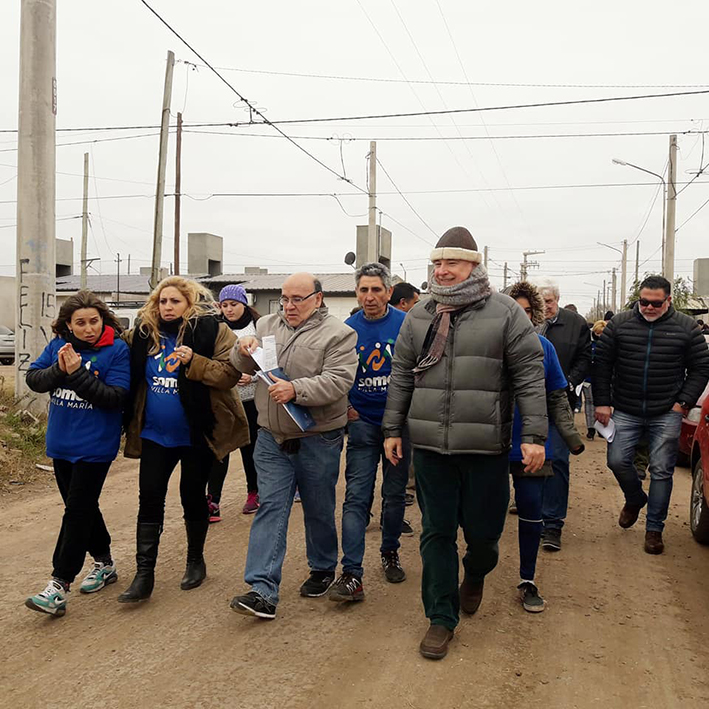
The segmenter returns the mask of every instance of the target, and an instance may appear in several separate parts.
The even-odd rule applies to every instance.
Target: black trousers
[[[258,432],[256,404],[252,401],[242,401],[247,418],[251,442],[246,446],[239,449],[241,455],[246,478],[248,492],[258,492],[257,475],[253,457]],[[229,464],[229,454],[221,461],[215,461],[209,475],[208,492],[215,504],[219,504]]]
[[[139,503],[138,522],[163,524],[165,501],[170,477],[178,462],[181,464],[180,493],[184,519],[188,521],[201,521],[208,518],[208,507],[205,495],[205,489],[210,470],[214,462],[214,456],[206,443],[194,446],[168,448],[143,438],[139,474]]]
[[[99,507],[99,499],[111,462],[92,462],[78,461],[74,463],[60,459],[54,459],[53,463],[56,482],[65,505],[61,528],[56,544],[53,557],[53,576],[70,584],[83,567],[87,550],[94,558],[109,557],[111,540]]]

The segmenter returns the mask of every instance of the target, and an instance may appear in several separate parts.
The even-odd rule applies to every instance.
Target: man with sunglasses
[[[648,554],[660,554],[665,550],[662,534],[669,505],[683,412],[694,406],[709,380],[709,350],[699,327],[690,317],[676,311],[672,305],[670,282],[661,276],[649,276],[641,283],[638,301],[631,310],[622,312],[611,319],[597,344],[593,365],[592,382],[596,419],[606,426],[612,417],[615,427],[614,437],[608,446],[607,461],[626,498],[618,522],[622,528],[630,528],[637,520],[641,509],[647,505],[646,531],[644,549]],[[650,495],[644,492],[634,462],[636,448],[643,439],[649,447]]]
[[[309,576],[300,588],[300,595],[308,597],[322,597],[333,583],[338,559],[338,541],[335,523],[335,495],[348,408],[348,394],[353,384],[358,363],[355,348],[357,338],[354,330],[329,313],[323,302],[322,285],[312,274],[300,273],[288,277],[282,286],[281,311],[261,318],[256,322],[256,337],[240,337],[231,352],[231,362],[239,372],[252,374],[257,367],[251,355],[267,336],[274,336],[279,366],[289,379],[271,377],[275,383],[269,386],[259,380],[255,394],[259,429],[254,456],[259,483],[260,506],[252,523],[244,579],[251,588],[247,593],[232,599],[231,608],[241,614],[268,619],[275,618],[283,562],[285,557],[288,522],[297,485],[303,507]],[[303,432],[283,406],[290,402],[307,407],[316,424]]]

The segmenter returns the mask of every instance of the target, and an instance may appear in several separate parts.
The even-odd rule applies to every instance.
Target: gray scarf
[[[423,346],[421,355],[414,369],[415,381],[419,382],[427,370],[436,365],[442,358],[450,329],[451,319],[451,313],[466,307],[472,306],[477,307],[481,306],[492,293],[487,272],[484,266],[480,263],[472,272],[468,279],[452,286],[441,286],[432,279],[429,289],[436,304],[436,314],[430,326]]]

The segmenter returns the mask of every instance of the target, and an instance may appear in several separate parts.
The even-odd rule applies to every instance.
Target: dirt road
[[[437,663],[421,659],[416,648],[426,626],[419,595],[420,569],[416,538],[403,538],[402,560],[409,579],[397,586],[384,583],[378,564],[378,530],[368,531],[366,602],[343,608],[324,599],[302,599],[297,589],[306,575],[302,515],[297,505],[292,517],[281,602],[275,622],[254,621],[229,611],[230,597],[244,589],[242,575],[251,518],[239,514],[244,494],[243,474],[235,462],[227,480],[224,502],[225,519],[210,530],[207,552],[209,578],[201,588],[184,593],[179,588],[186,550],[174,479],[172,483],[154,598],[138,607],[123,607],[114,600],[131,579],[138,477],[135,463],[122,460],[113,466],[101,503],[113,537],[120,582],[91,597],[73,592],[66,617],[53,620],[23,607],[24,596],[44,588],[61,513],[59,497],[50,483],[21,489],[0,500],[0,624],[4,639],[0,652],[0,707],[99,707],[129,709],[148,706],[173,708],[260,707],[298,708],[341,707],[442,708],[493,707],[698,709],[709,706],[709,550],[693,542],[687,524],[689,472],[678,468],[664,556],[650,557],[642,551],[642,524],[626,532],[615,524],[621,497],[604,463],[604,443],[595,441],[581,459],[573,462],[572,502],[561,553],[541,556],[539,582],[549,608],[540,615],[525,614],[514,595],[517,578],[516,518],[510,516],[503,540],[501,562],[489,578],[479,614],[461,622],[447,659]],[[419,526],[418,513],[410,514],[415,527]]]

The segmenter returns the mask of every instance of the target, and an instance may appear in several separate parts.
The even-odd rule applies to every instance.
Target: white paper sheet
[[[605,426],[599,421],[595,421],[594,426],[595,430],[602,436],[610,443],[613,441],[615,433],[615,424],[612,418],[609,421],[607,426]]]
[[[580,397],[583,389],[583,383],[582,381],[575,389],[575,393],[577,397]]]
[[[275,336],[270,335],[262,337],[263,361],[263,365],[261,368],[265,371],[270,371],[278,367],[277,354]]]
[[[260,369],[266,371],[264,364],[264,355],[262,347],[258,347],[251,353],[251,357]]]

